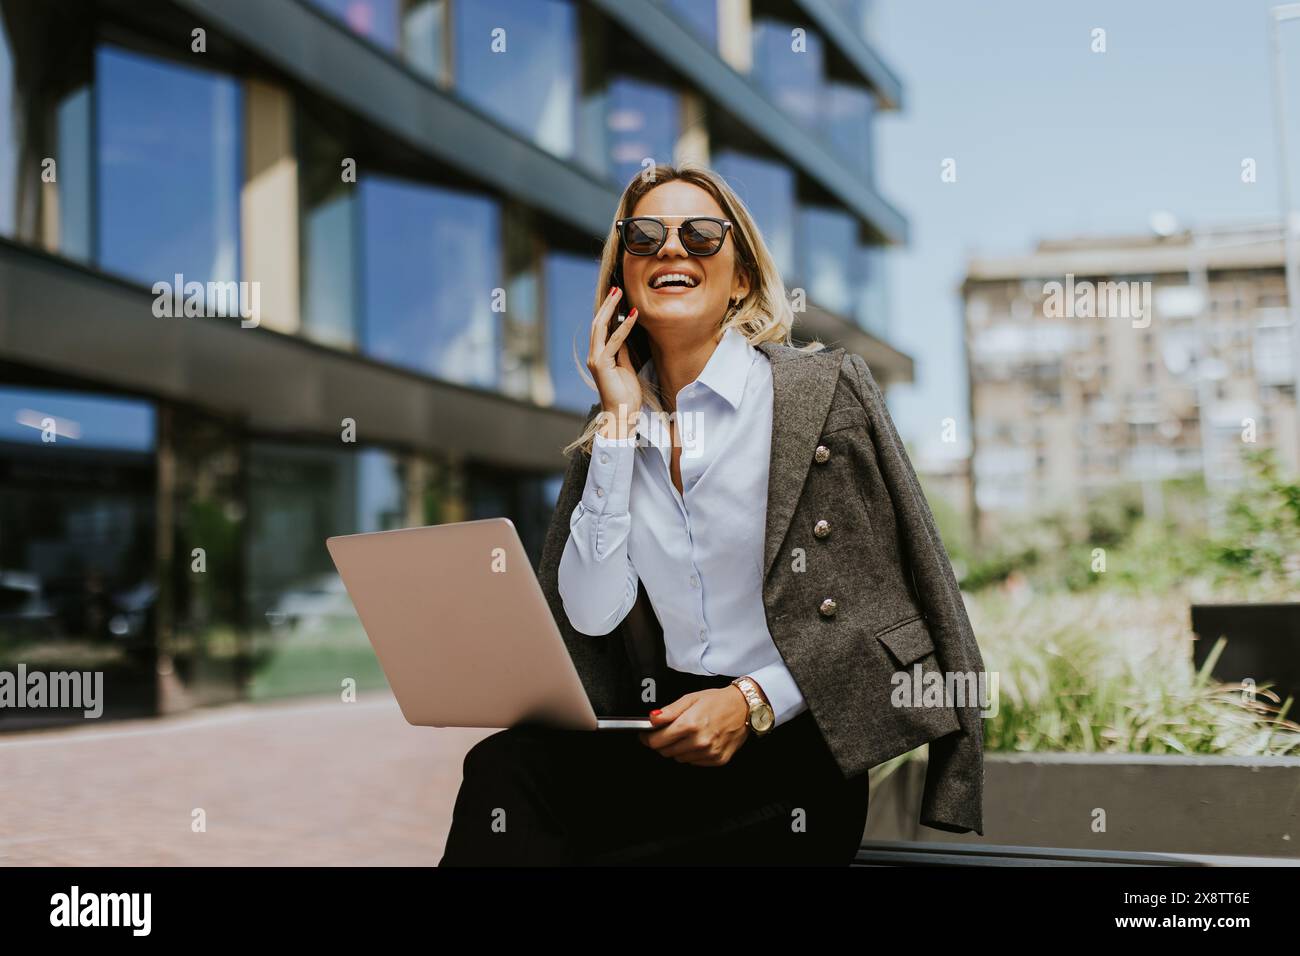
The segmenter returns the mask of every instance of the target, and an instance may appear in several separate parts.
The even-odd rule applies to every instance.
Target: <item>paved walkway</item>
[[[387,691],[369,691],[353,705],[330,699],[225,706],[162,718],[0,736],[0,865],[435,865],[441,856],[466,750],[491,730],[411,727]],[[192,832],[194,809],[206,812],[206,832]]]

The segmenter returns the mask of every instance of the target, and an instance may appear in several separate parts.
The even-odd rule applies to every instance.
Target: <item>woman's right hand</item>
[[[641,382],[631,362],[625,342],[637,318],[636,307],[610,336],[608,329],[623,293],[622,289],[614,287],[594,317],[591,329],[590,347],[587,365],[597,385],[605,418],[600,433],[608,438],[618,439],[627,437],[631,433],[635,417],[641,408],[642,398]]]

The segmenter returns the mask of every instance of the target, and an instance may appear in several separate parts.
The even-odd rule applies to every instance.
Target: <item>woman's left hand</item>
[[[725,766],[750,734],[748,723],[749,706],[743,693],[733,685],[688,693],[649,717],[657,729],[638,733],[642,743],[666,757],[672,757],[680,762],[704,766]]]

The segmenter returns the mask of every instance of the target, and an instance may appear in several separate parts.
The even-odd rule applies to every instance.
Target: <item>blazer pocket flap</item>
[[[919,613],[879,631],[876,636],[889,650],[902,666],[910,665],[935,650],[926,620]]]
[[[829,434],[842,429],[858,426],[866,428],[868,423],[866,412],[858,405],[845,405],[831,410],[822,429],[822,434]]]

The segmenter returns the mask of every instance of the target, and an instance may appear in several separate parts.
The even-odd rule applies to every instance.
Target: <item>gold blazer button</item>
[[[830,526],[828,520],[822,519],[817,521],[814,527],[814,535],[819,538],[825,538],[830,532]]]
[[[834,616],[837,607],[835,600],[831,598],[824,599],[819,608],[819,612],[826,617]]]
[[[819,464],[825,463],[830,458],[831,452],[827,446],[819,444],[815,451],[815,462]]]

